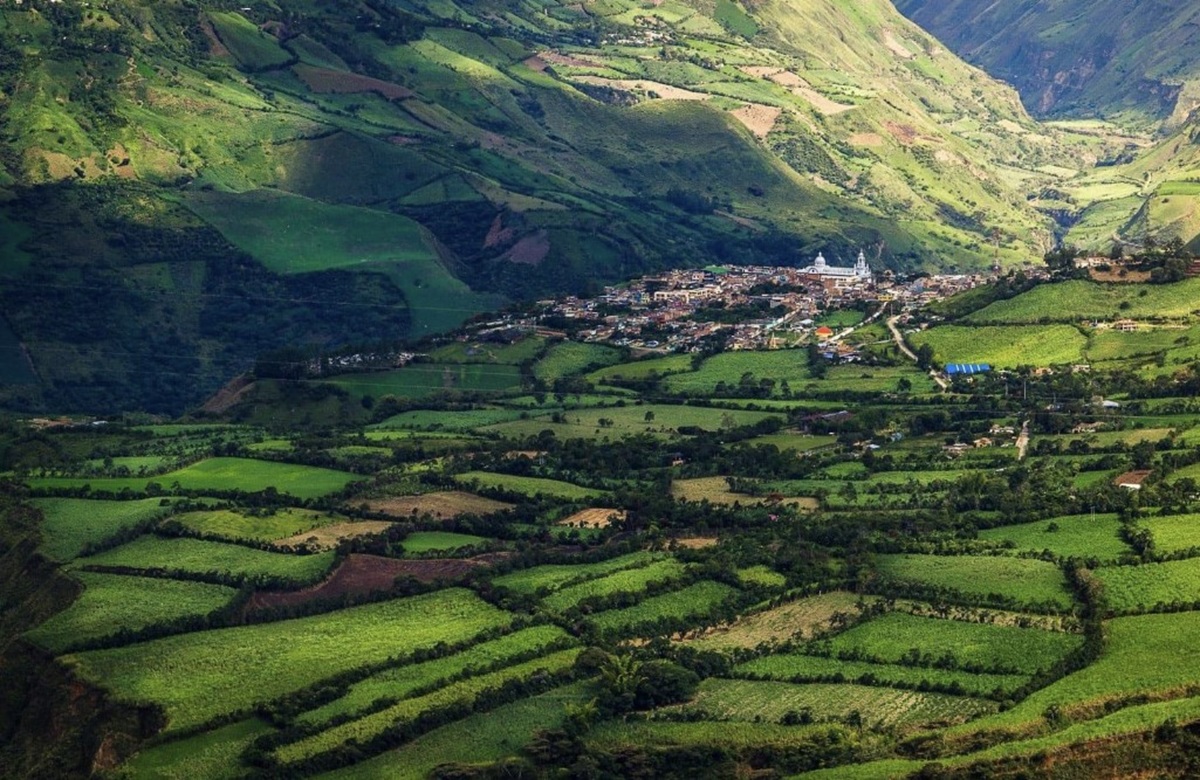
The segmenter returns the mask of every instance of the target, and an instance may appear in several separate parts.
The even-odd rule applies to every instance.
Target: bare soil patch
[[[1101,271],[1092,267],[1089,271],[1090,278],[1098,282],[1111,283],[1143,283],[1149,281],[1150,277],[1150,272],[1125,270],[1113,268],[1108,271]]]
[[[588,528],[602,528],[607,527],[613,523],[623,521],[627,513],[623,510],[608,508],[589,508],[577,512],[561,520],[557,524],[561,526]]]
[[[876,133],[857,133],[852,135],[848,138],[848,142],[852,145],[858,146],[877,147],[883,145],[884,141],[882,136]]]
[[[717,537],[680,537],[672,540],[673,544],[680,548],[689,549],[702,549],[714,546],[718,543]]]
[[[916,55],[899,40],[891,29],[885,29],[883,32],[883,43],[893,54],[902,59],[913,59]]]
[[[811,637],[814,630],[828,627],[833,616],[837,612],[857,614],[855,604],[859,597],[849,592],[838,591],[800,599],[769,610],[740,617],[730,624],[710,628],[690,637],[687,641],[701,647],[711,649],[752,648],[763,642],[781,642],[796,636]]]
[[[888,131],[899,141],[906,146],[910,146],[915,143],[919,135],[918,131],[914,128],[908,125],[889,121],[884,123]]]
[[[293,69],[296,74],[313,91],[319,93],[350,93],[375,92],[389,100],[404,99],[412,96],[412,91],[400,85],[358,74],[315,67],[299,63]]]
[[[544,230],[540,230],[535,234],[520,238],[501,258],[517,264],[536,266],[540,264],[550,252],[551,244],[548,233]]]
[[[290,547],[305,545],[311,548],[322,549],[333,549],[341,540],[362,536],[367,536],[380,533],[388,529],[393,523],[382,521],[360,521],[337,523],[309,530],[275,542],[276,545]]]
[[[749,104],[738,109],[731,111],[731,115],[741,122],[757,137],[761,139],[766,137],[774,127],[782,111],[779,107],[756,104]]]
[[[657,82],[645,80],[611,79],[593,76],[577,76],[574,81],[645,95],[652,98],[656,97],[660,99],[706,101],[710,99],[711,95]]]
[[[390,590],[398,577],[411,577],[422,582],[453,581],[459,580],[475,569],[492,565],[512,553],[495,553],[466,559],[396,559],[364,554],[350,554],[331,576],[318,585],[295,591],[266,591],[255,593],[247,603],[246,612],[252,612],[260,609],[296,606],[317,601],[325,601],[367,595],[373,592]]]
[[[440,518],[450,519],[463,514],[476,514],[481,515],[509,509],[514,505],[462,491],[445,491],[425,494],[367,501],[368,510],[397,518],[407,519],[425,514]]]
[[[540,56],[535,55],[524,60],[522,64],[536,72],[543,72],[549,67],[549,63]]]

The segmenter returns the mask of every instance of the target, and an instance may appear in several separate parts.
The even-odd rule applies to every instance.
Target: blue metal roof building
[[[948,375],[970,375],[990,372],[992,367],[988,364],[976,363],[950,363],[945,365],[945,373]]]

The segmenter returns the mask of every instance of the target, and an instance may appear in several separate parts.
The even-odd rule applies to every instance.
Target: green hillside
[[[1016,86],[1029,110],[1037,115],[1116,116],[1183,120],[1195,106],[1200,93],[1200,43],[1193,32],[1200,17],[1200,8],[1188,3],[1157,3],[1152,6],[1109,0],[1069,0],[1053,3],[996,3],[983,0],[897,0],[896,8],[945,42],[950,48],[995,76]]]
[[[579,289],[703,257],[718,261],[796,262],[822,249],[837,256],[866,246],[877,265],[898,268],[972,267],[1029,261],[1051,244],[1051,225],[1038,198],[1063,160],[1107,154],[1110,139],[1032,123],[1013,92],[955,58],[883,1],[847,5],[826,0],[776,0],[761,3],[606,0],[583,3],[315,2],[229,4],[109,0],[88,6],[33,0],[0,8],[0,97],[2,101],[0,295],[12,337],[4,334],[0,401],[34,407],[175,411],[194,403],[266,352],[289,344],[311,349],[412,339],[449,328],[508,299]]]

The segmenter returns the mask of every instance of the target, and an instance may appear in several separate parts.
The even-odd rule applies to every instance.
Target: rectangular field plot
[[[919,666],[939,666],[1007,674],[1030,674],[1049,668],[1083,642],[1079,635],[1025,628],[1009,627],[917,616],[894,612],[862,624],[817,645],[826,645],[835,657],[891,663],[904,662]]]
[[[509,365],[428,363],[416,363],[387,372],[345,375],[328,382],[342,388],[353,396],[377,398],[387,394],[409,398],[422,398],[449,391],[498,391],[514,389],[520,387],[520,372],[518,367]]]
[[[131,576],[79,572],[74,575],[85,587],[76,601],[27,634],[27,638],[56,653],[88,641],[111,636],[123,630],[136,631],[150,626],[192,617],[204,616],[227,605],[238,594],[235,589],[219,585]]]
[[[159,744],[139,752],[133,759],[122,766],[122,774],[131,777],[162,778],[173,780],[188,780],[194,778],[237,778],[245,775],[247,768],[241,762],[241,754],[259,737],[271,733],[273,728],[259,719],[249,719],[178,740]]]
[[[84,678],[108,688],[121,700],[162,705],[167,716],[169,732],[189,728],[295,691],[342,672],[444,642],[451,643],[467,640],[484,630],[509,624],[511,616],[462,589],[452,589],[419,596],[352,608],[328,614],[273,623],[208,631],[161,639],[117,649],[89,652],[64,657]]]
[[[556,727],[564,721],[567,705],[577,706],[591,699],[594,693],[581,682],[505,705],[489,712],[478,713],[425,734],[397,749],[320,777],[326,780],[426,780],[435,767],[449,762],[478,763],[497,760],[518,753],[521,747],[529,743],[536,732]]]
[[[1085,515],[1054,518],[1031,523],[989,529],[978,532],[980,539],[1002,543],[1011,543],[1014,550],[1039,552],[1047,550],[1060,557],[1097,558],[1103,562],[1113,561],[1132,550],[1118,536],[1120,525],[1115,514],[1101,514],[1093,516]]]
[[[402,547],[407,554],[414,554],[451,551],[463,548],[477,547],[488,542],[486,538],[473,535],[449,532],[433,531],[418,531],[410,534],[402,541]]]
[[[100,542],[123,530],[168,514],[171,510],[169,506],[163,507],[159,498],[130,501],[113,501],[66,498],[41,498],[30,501],[41,510],[44,518],[40,527],[43,535],[42,552],[52,560],[65,561],[78,555],[88,545]]]
[[[650,584],[670,582],[683,576],[686,570],[685,565],[674,559],[664,559],[639,568],[628,569],[560,589],[544,599],[542,603],[546,608],[558,612],[571,608],[586,599],[613,595],[620,593],[637,593],[646,589]]]
[[[1020,559],[1002,556],[942,556],[915,554],[879,555],[879,572],[883,579],[914,584],[932,592],[957,593],[995,606],[1043,608],[1053,611],[1069,609],[1073,601],[1063,574],[1054,564],[1034,559]]]
[[[768,610],[741,616],[731,624],[710,629],[698,638],[686,640],[688,644],[696,648],[716,650],[739,648],[751,649],[764,642],[776,642],[812,634],[814,630],[827,628],[835,613],[856,614],[859,597],[851,593],[839,591],[799,599]]]
[[[1030,676],[1006,674],[975,674],[962,671],[843,660],[795,653],[759,657],[736,668],[737,675],[757,679],[767,679],[788,682],[816,682],[843,681],[852,683],[928,689],[932,686],[958,694],[987,697],[1006,696],[1028,682]]]
[[[369,426],[369,430],[411,430],[469,432],[479,427],[518,419],[525,412],[521,410],[489,407],[451,411],[433,410],[414,410],[395,415],[380,423]]]
[[[492,584],[521,593],[535,593],[543,590],[553,591],[566,585],[605,575],[628,568],[643,566],[662,557],[658,554],[642,551],[594,563],[568,564],[550,564],[516,571],[495,578]]]
[[[788,712],[809,710],[816,719],[844,718],[857,711],[868,725],[885,727],[937,721],[961,721],[996,710],[996,703],[966,697],[847,684],[794,684],[766,681],[734,680],[715,678],[702,682],[694,699],[679,709],[709,713],[720,720],[779,722]]]
[[[542,359],[537,362],[533,369],[534,376],[544,381],[552,383],[556,379],[585,371],[590,368],[613,365],[620,361],[621,355],[619,350],[602,345],[573,342],[563,342],[553,346]]]
[[[284,763],[294,762],[334,749],[351,740],[362,744],[381,735],[398,724],[414,721],[425,711],[461,703],[471,706],[481,693],[513,681],[549,674],[560,674],[572,668],[579,649],[568,649],[493,672],[450,684],[427,694],[404,700],[377,712],[340,724],[296,742],[282,746],[275,751],[275,756]]]
[[[1168,554],[1200,548],[1200,514],[1189,514],[1159,517],[1148,517],[1139,521],[1139,525],[1149,529],[1153,537],[1155,551],[1159,554]]]
[[[476,484],[482,488],[495,488],[518,493],[528,496],[548,496],[576,500],[584,500],[596,498],[606,495],[607,491],[593,489],[554,479],[511,475],[480,471],[471,471],[455,475],[455,480],[466,485]]]
[[[1117,618],[1106,623],[1106,643],[1100,658],[1088,667],[1067,676],[1032,694],[1011,709],[952,731],[952,736],[987,729],[1021,727],[1041,722],[1047,707],[1054,705],[1065,709],[1088,701],[1093,705],[1110,698],[1175,690],[1187,685],[1200,684],[1200,612]]]
[[[160,571],[181,577],[206,575],[211,573],[247,581],[277,579],[296,584],[307,584],[317,581],[328,571],[334,560],[334,552],[300,555],[273,552],[232,544],[186,538],[163,538],[147,535],[121,546],[77,561],[78,566],[122,567],[138,571]]]
[[[530,628],[475,645],[461,652],[429,661],[401,666],[381,672],[351,685],[343,696],[319,707],[302,713],[296,720],[310,724],[320,724],[340,715],[347,715],[364,710],[377,700],[387,698],[397,700],[410,696],[415,691],[468,671],[487,669],[552,646],[576,644],[574,640],[560,628],[548,625]]]
[[[701,581],[681,590],[651,597],[632,607],[597,613],[591,617],[591,622],[604,632],[620,632],[648,628],[661,620],[681,619],[685,620],[705,615],[738,593],[735,589],[725,584],[709,581]]]
[[[913,335],[911,340],[917,347],[928,345],[933,349],[935,359],[941,363],[953,362],[986,363],[996,367],[1012,368],[1021,365],[1039,366],[1080,363],[1088,340],[1076,329],[1068,325],[1016,325],[967,327],[954,325],[933,328]]]
[[[178,470],[153,477],[121,478],[71,478],[55,477],[31,479],[29,483],[32,488],[81,487],[90,485],[93,490],[117,493],[126,489],[136,492],[144,492],[148,483],[155,483],[168,490],[177,482],[181,489],[192,491],[230,491],[259,492],[270,488],[303,499],[320,497],[340,490],[357,478],[354,474],[317,467],[241,458],[220,457],[207,459]]]
[[[1114,614],[1125,614],[1150,610],[1159,605],[1191,609],[1200,599],[1200,558],[1127,566],[1105,567],[1095,570],[1094,574],[1104,585],[1110,608]]]
[[[172,522],[177,522],[196,533],[232,540],[273,541],[282,539],[344,520],[344,517],[312,510],[295,508],[285,508],[260,517],[233,510],[215,510],[183,513],[172,518]]]

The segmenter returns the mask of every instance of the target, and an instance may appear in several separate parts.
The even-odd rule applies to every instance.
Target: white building
[[[860,251],[856,262],[853,267],[830,266],[821,253],[817,255],[813,264],[801,269],[801,273],[820,280],[834,282],[836,286],[840,287],[859,282],[870,282],[872,278],[872,273],[867,263],[864,252]]]

